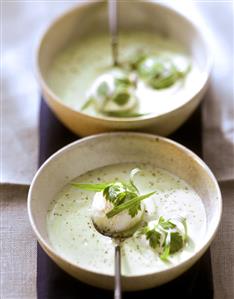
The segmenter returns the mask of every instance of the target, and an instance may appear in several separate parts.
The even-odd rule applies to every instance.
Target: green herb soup
[[[136,233],[131,237],[127,238],[122,244],[122,274],[127,276],[134,275],[141,275],[169,268],[185,260],[191,256],[198,246],[200,246],[204,237],[206,229],[206,216],[204,207],[202,201],[198,195],[186,182],[174,175],[162,169],[157,168],[152,165],[135,163],[120,164],[112,165],[91,171],[74,179],[73,182],[81,184],[94,184],[108,182],[123,182],[129,180],[129,174],[131,170],[137,167],[142,170],[134,176],[134,182],[140,194],[155,192],[152,196],[143,200],[144,210],[143,221],[147,223],[161,218],[170,219],[180,216],[186,218],[188,240],[185,246],[175,253],[171,254],[166,261],[161,258],[156,250],[150,246],[149,241],[145,235]],[[96,231],[91,220],[91,209],[96,192],[90,191],[78,190],[71,182],[62,189],[55,197],[52,201],[49,207],[47,219],[47,225],[48,235],[51,243],[56,252],[71,262],[87,269],[107,274],[114,274],[114,246],[112,240]]]
[[[176,42],[158,36],[153,33],[147,32],[120,32],[119,51],[119,57],[120,65],[116,68],[112,68],[112,61],[109,35],[105,34],[97,34],[94,36],[85,37],[70,45],[58,54],[57,54],[52,62],[47,75],[47,81],[50,87],[63,103],[75,109],[91,115],[117,116],[122,117],[135,116],[153,113],[158,115],[169,111],[184,103],[194,94],[202,79],[202,75],[197,63],[190,56],[184,48]],[[119,85],[113,86],[113,77],[120,77],[120,81],[125,83],[125,86],[121,85],[119,91]]]

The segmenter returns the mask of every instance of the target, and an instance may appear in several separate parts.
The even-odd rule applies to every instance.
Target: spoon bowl
[[[131,237],[136,231],[140,226],[140,223],[132,228],[128,230],[126,230],[122,232],[112,232],[105,230],[100,229],[99,227],[95,222],[93,218],[92,217],[92,222],[96,230],[103,235],[111,238],[114,239],[118,240],[123,241],[126,239]]]
[[[97,231],[105,236],[110,237],[115,245],[115,278],[114,295],[114,299],[120,299],[122,298],[122,294],[121,273],[121,245],[123,241],[127,238],[131,237],[135,232],[139,226],[140,225],[137,225],[130,229],[126,231],[122,232],[112,232],[105,230],[105,231],[100,228],[94,220],[92,216],[91,218],[94,226]]]

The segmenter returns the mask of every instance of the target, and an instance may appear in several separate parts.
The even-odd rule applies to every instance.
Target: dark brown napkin
[[[113,298],[113,292],[107,291],[92,287],[77,280],[71,277],[58,267],[44,252],[38,243],[37,256],[37,291],[38,299],[80,299],[84,298],[91,299],[106,299]],[[213,298],[213,288],[212,271],[210,253],[209,249],[202,258],[191,268],[185,273],[173,281],[159,287],[143,291],[135,292],[127,292],[123,294],[123,299],[170,299],[174,298],[187,299],[209,299]],[[40,112],[40,137],[39,166],[52,154],[59,149],[69,143],[79,138],[63,126],[50,110],[42,98]],[[202,137],[201,108],[199,108],[185,124],[170,137],[186,146],[195,152],[200,156],[202,155]]]

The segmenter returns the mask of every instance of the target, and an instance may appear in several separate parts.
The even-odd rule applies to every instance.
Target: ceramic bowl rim
[[[31,226],[40,244],[58,260],[62,260],[63,261],[70,266],[80,270],[104,277],[109,277],[113,278],[113,275],[104,273],[99,271],[95,271],[76,264],[70,261],[62,256],[43,238],[38,230],[34,220],[31,202],[35,183],[43,170],[46,167],[54,160],[65,154],[69,151],[81,144],[84,144],[96,139],[98,141],[99,138],[105,138],[109,136],[124,136],[135,137],[145,139],[151,139],[158,140],[165,143],[170,144],[178,149],[184,153],[202,168],[208,175],[211,179],[215,187],[217,199],[217,209],[218,213],[217,218],[214,222],[212,231],[205,235],[204,239],[194,253],[189,257],[185,260],[175,265],[165,269],[158,271],[147,272],[146,274],[122,275],[124,278],[129,279],[139,277],[146,277],[154,275],[158,275],[178,269],[182,267],[188,263],[192,260],[197,260],[204,252],[208,247],[212,241],[218,229],[221,220],[222,212],[222,197],[220,189],[217,181],[214,175],[210,169],[200,157],[199,157],[189,149],[179,143],[167,138],[156,135],[146,133],[130,132],[115,132],[113,133],[103,133],[90,136],[75,141],[67,145],[56,152],[45,161],[38,170],[33,179],[30,187],[27,200],[27,204],[28,214]]]
[[[186,21],[196,32],[199,36],[204,46],[204,50],[207,54],[208,58],[206,62],[206,68],[204,78],[192,95],[187,97],[183,103],[171,108],[167,111],[159,114],[155,113],[148,113],[150,114],[134,117],[122,117],[122,118],[100,115],[91,115],[83,112],[63,102],[60,98],[49,86],[46,79],[41,70],[40,59],[40,54],[42,50],[45,38],[52,28],[58,24],[63,18],[66,18],[77,10],[83,7],[92,5],[99,2],[104,2],[102,1],[95,1],[89,3],[85,2],[75,5],[71,8],[62,13],[49,24],[44,31],[40,39],[36,50],[35,65],[35,73],[39,83],[53,101],[55,101],[57,104],[71,112],[75,113],[89,120],[98,121],[103,121],[110,124],[117,123],[139,123],[150,120],[163,118],[169,115],[173,112],[179,111],[191,102],[205,89],[208,84],[210,77],[214,58],[208,42],[207,42],[204,34],[201,27],[193,20],[185,15],[181,12],[171,7],[166,3],[156,2],[149,0],[150,4],[156,7],[162,8],[178,16]]]

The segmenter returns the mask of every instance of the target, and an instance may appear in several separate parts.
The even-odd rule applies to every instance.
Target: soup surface
[[[167,88],[157,89],[152,88],[144,82],[144,80],[139,79],[136,87],[135,94],[138,100],[138,105],[135,112],[142,114],[155,113],[159,115],[183,104],[197,89],[202,79],[202,74],[196,61],[192,61],[190,56],[182,46],[175,42],[158,36],[150,32],[124,32],[120,33],[119,52],[119,60],[123,65],[131,60],[136,56],[138,52],[142,52],[152,55],[157,55],[169,58],[178,69],[182,71],[189,67],[187,75],[182,79],[178,80],[173,84]],[[112,70],[112,61],[109,35],[103,33],[85,37],[76,42],[68,46],[54,58],[47,75],[47,81],[50,87],[59,98],[63,102],[74,109],[81,110],[88,98],[93,84],[98,77],[103,74]],[[91,105],[82,112],[92,115],[97,115],[101,114]]]
[[[133,236],[125,240],[122,245],[122,273],[127,276],[148,273],[162,270],[173,266],[190,257],[202,241],[206,230],[206,219],[205,210],[202,201],[195,191],[184,181],[172,174],[162,169],[156,168],[152,165],[135,163],[109,165],[108,166],[94,170],[76,178],[73,182],[84,183],[96,183],[112,181],[127,181],[129,178],[129,173],[133,168],[137,167],[143,170],[135,177],[135,182],[141,194],[146,192],[157,191],[153,196],[144,200],[146,220],[154,220],[162,216],[167,219],[179,216],[186,217],[187,223],[189,240],[187,245],[178,252],[172,255],[166,262],[160,259],[158,253],[152,249],[144,236]],[[114,247],[111,239],[102,235],[95,230],[91,220],[91,208],[94,192],[79,190],[70,184],[67,184],[56,196],[52,201],[49,208],[47,218],[47,226],[49,239],[56,252],[71,262],[87,269],[107,274],[113,274],[114,270]]]

